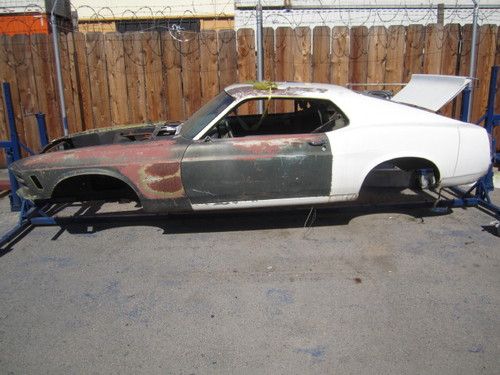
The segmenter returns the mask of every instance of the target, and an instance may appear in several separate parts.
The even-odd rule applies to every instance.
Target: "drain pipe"
[[[50,16],[50,20],[52,29],[52,38],[54,51],[54,55],[56,68],[56,78],[57,82],[58,92],[60,103],[60,113],[62,121],[64,137],[68,135],[68,124],[65,103],[62,74],[59,49],[58,32],[56,17],[54,13],[58,2],[58,0],[54,0]]]
[[[472,0],[474,5],[473,12],[473,25],[471,46],[471,50],[469,75],[471,79],[469,86],[470,94],[468,106],[467,117],[467,122],[470,122],[473,102],[474,87],[475,83],[476,73],[476,67],[477,59],[476,55],[477,45],[477,36],[479,4],[479,0]]]

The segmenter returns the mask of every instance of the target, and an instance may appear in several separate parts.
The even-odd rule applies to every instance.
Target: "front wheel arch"
[[[89,183],[92,187],[93,183],[97,182],[96,188],[103,187],[105,188],[102,190],[90,190],[85,192],[88,196],[92,198],[91,194],[104,191],[106,193],[112,193],[111,190],[116,187],[118,191],[114,190],[119,194],[115,197],[118,199],[129,199],[141,203],[141,196],[133,184],[128,181],[121,176],[111,172],[111,173],[99,171],[85,171],[87,172],[71,173],[60,178],[54,185],[50,195],[52,200],[53,199],[73,197],[74,195],[69,196],[66,192],[76,188],[78,193],[79,185],[84,184],[83,187],[87,188]],[[105,193],[102,198],[110,198]],[[81,194],[80,197],[85,196],[85,194]],[[119,195],[123,192],[123,196]],[[107,182],[109,185],[105,186]]]

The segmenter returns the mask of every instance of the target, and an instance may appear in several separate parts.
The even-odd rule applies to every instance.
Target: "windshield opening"
[[[228,107],[235,99],[229,95],[224,90],[203,106],[185,121],[181,126],[179,134],[183,137],[188,139],[192,139],[210,123],[214,119]]]

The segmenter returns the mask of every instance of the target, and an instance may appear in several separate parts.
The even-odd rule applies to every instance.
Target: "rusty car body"
[[[178,124],[152,124],[86,131],[53,141],[39,154],[16,162],[11,167],[21,186],[18,192],[22,197],[38,204],[49,202],[128,199],[138,201],[146,212],[163,212],[325,204],[356,199],[371,174],[383,165],[390,165],[413,176],[409,181],[423,187],[441,187],[471,183],[486,173],[490,163],[489,138],[481,127],[441,116],[426,109],[360,94],[342,87],[326,84],[289,83],[284,82],[265,88],[250,84],[238,84],[230,86],[201,108],[185,122]],[[422,170],[430,171],[423,180],[413,173]]]

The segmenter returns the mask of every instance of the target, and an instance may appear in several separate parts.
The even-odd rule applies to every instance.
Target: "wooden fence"
[[[180,120],[187,117],[228,84],[255,79],[256,64],[254,34],[252,29],[239,29],[173,35],[169,32],[105,33],[72,33],[59,35],[65,96],[70,132],[116,125],[161,120]],[[352,83],[380,83],[369,88],[398,90],[400,86],[388,85],[384,83],[407,82],[413,73],[468,75],[472,30],[471,25],[445,25],[424,25],[380,27],[317,27],[312,30],[308,27],[264,29],[265,79],[281,81],[300,81],[329,82],[341,85]],[[53,138],[62,134],[57,97],[52,45],[49,35],[16,35],[11,37],[0,36],[0,80],[11,82],[17,125],[21,139],[31,148],[38,149],[36,123],[33,112],[46,112],[49,136]],[[472,118],[478,120],[486,105],[490,67],[495,63],[500,64],[500,29],[495,25],[483,25],[479,31],[477,79]],[[8,137],[4,107],[0,106],[0,140]],[[443,114],[458,117],[459,103],[445,107]],[[360,85],[354,85],[354,89],[366,89]]]

